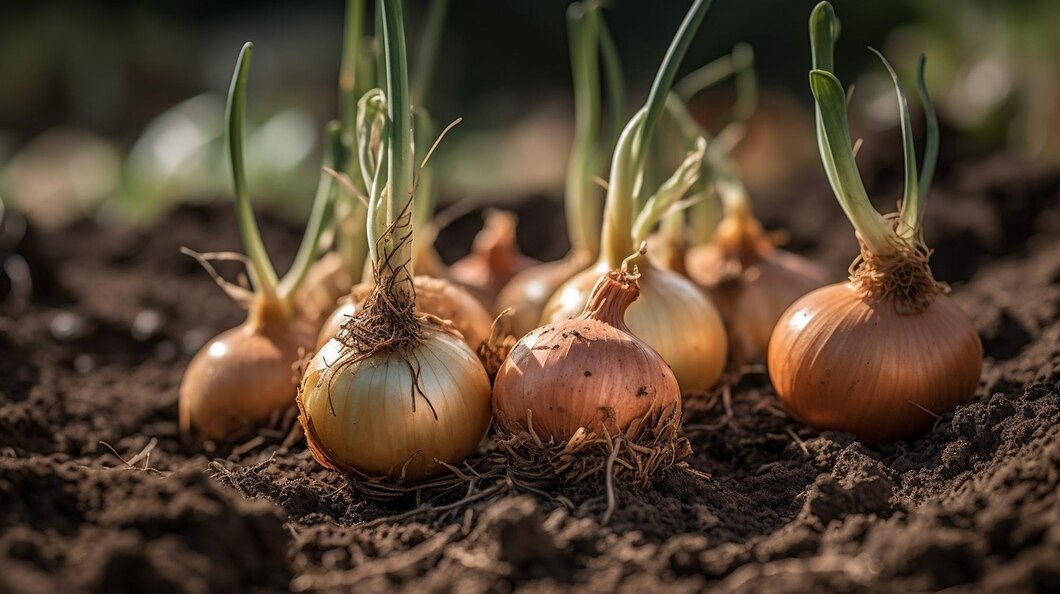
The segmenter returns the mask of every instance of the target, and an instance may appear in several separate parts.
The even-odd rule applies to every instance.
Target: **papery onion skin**
[[[303,377],[299,398],[301,418],[311,449],[319,462],[332,469],[395,479],[415,480],[447,470],[436,460],[455,465],[473,453],[489,427],[491,419],[489,378],[475,354],[458,336],[436,327],[425,326],[422,339],[406,353],[407,363],[398,353],[380,352],[364,360],[343,365],[344,358],[350,357],[347,348],[336,339],[329,341],[311,360]],[[419,392],[413,386],[413,369],[418,370]]]
[[[625,431],[634,420],[675,405],[679,417],[681,402],[681,392],[674,374],[660,355],[630,332],[622,319],[626,309],[637,295],[636,287],[606,286],[620,282],[604,276],[598,289],[602,294],[576,319],[559,321],[531,331],[518,342],[501,367],[495,380],[493,406],[499,428],[509,433],[527,431],[531,426],[538,436],[560,442],[568,440],[580,428],[615,433]]]
[[[632,333],[643,340],[663,357],[671,367],[684,393],[706,391],[720,379],[726,363],[727,343],[724,327],[719,313],[708,297],[691,281],[675,273],[659,269],[644,260],[638,265],[640,273],[640,298],[631,305],[625,315],[625,320]],[[572,318],[580,314],[597,279],[608,270],[606,263],[599,263],[594,268],[580,273],[564,284],[550,299],[543,312],[542,321],[552,323]]]
[[[708,291],[721,313],[730,343],[730,356],[736,365],[765,360],[771,334],[778,319],[798,298],[829,283],[829,276],[822,267],[800,256],[774,247],[764,235],[755,219],[736,216],[724,219],[715,233],[714,241],[691,249],[686,256],[686,275]]]
[[[207,343],[192,359],[185,371],[179,391],[178,414],[181,428],[185,431],[194,429],[204,437],[217,441],[227,440],[245,426],[266,421],[275,410],[293,406],[296,389],[294,366],[298,359],[313,348],[314,334],[312,325],[272,309],[259,298],[252,306],[246,322],[219,335]]]
[[[721,312],[728,338],[731,359],[738,364],[764,361],[777,320],[800,297],[828,283],[828,275],[823,268],[806,259],[781,249],[772,249],[755,262],[744,267],[727,278],[725,272],[730,260],[723,250],[712,244],[689,249],[686,266],[688,277],[707,290]]]
[[[821,430],[849,431],[865,442],[880,443],[916,437],[931,429],[937,418],[919,407],[940,415],[974,398],[982,366],[982,346],[973,325],[956,303],[941,293],[922,313],[908,315],[898,314],[892,301],[867,301],[848,283],[823,287],[797,300],[779,320],[768,347],[768,372],[780,399],[798,419]]]
[[[481,303],[461,287],[445,280],[423,276],[415,276],[413,281],[416,292],[416,312],[432,315],[442,320],[450,321],[456,329],[463,337],[468,346],[474,350],[489,339],[493,320]],[[341,300],[338,306],[323,324],[317,338],[317,349],[321,348],[330,340],[336,336],[342,325],[355,315],[360,305],[372,290],[370,285],[360,284],[348,295]]]
[[[510,309],[510,333],[516,337],[521,337],[540,326],[543,312],[547,302],[560,286],[586,267],[590,261],[585,257],[571,255],[562,260],[540,264],[527,269],[513,277],[497,297],[495,310],[497,314]]]

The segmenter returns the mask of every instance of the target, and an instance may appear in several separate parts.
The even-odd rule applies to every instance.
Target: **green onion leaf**
[[[903,197],[900,218],[901,223],[897,231],[900,237],[908,241],[916,236],[919,217],[922,207],[917,179],[916,158],[914,141],[908,104],[903,87],[894,69],[882,54],[873,48],[868,48],[880,58],[891,77],[896,91],[902,132],[905,176]]]
[[[869,200],[854,159],[846,112],[846,97],[842,85],[829,71],[813,70],[809,74],[810,85],[816,101],[822,138],[827,142],[820,142],[821,156],[832,188],[843,209],[868,248],[878,256],[893,253],[894,249],[891,240],[894,235]]]
[[[245,120],[246,89],[253,50],[253,43],[247,42],[241,49],[231,83],[227,101],[226,114],[226,122],[227,142],[232,170],[234,187],[236,212],[243,246],[250,261],[251,280],[255,288],[268,298],[276,299],[277,276],[266,251],[253,212],[246,184],[243,145],[243,131]]]

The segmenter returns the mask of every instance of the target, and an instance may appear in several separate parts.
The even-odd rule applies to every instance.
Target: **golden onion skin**
[[[659,269],[642,258],[638,265],[640,274],[640,298],[631,305],[625,315],[625,321],[632,332],[659,353],[671,367],[684,393],[705,391],[719,380],[725,367],[727,351],[726,335],[720,315],[710,300],[694,283],[676,273]],[[598,263],[595,267],[576,275],[559,288],[546,305],[542,318],[542,322],[551,323],[572,318],[580,314],[596,281],[608,268],[606,263]]]
[[[415,276],[413,281],[416,292],[416,305],[415,309],[418,313],[431,315],[443,320],[450,321],[463,337],[468,346],[474,350],[489,339],[493,320],[481,303],[463,288],[448,281],[424,276]],[[335,337],[344,323],[356,314],[358,308],[371,291],[371,286],[362,284],[354,288],[351,293],[339,301],[339,305],[325,321],[317,337],[317,350],[321,348],[330,340]]]
[[[854,433],[862,442],[881,443],[916,437],[930,429],[937,418],[925,410],[940,415],[970,401],[977,387],[982,365],[982,346],[973,325],[956,303],[941,293],[921,314],[899,315],[891,301],[868,302],[848,283],[829,285],[802,297],[778,321],[768,348],[768,371],[779,397],[796,418],[821,430],[839,430]]]
[[[633,421],[652,412],[675,406],[680,414],[681,394],[676,378],[664,359],[649,346],[630,332],[622,319],[626,309],[637,295],[635,283],[627,286],[604,276],[597,297],[578,318],[549,324],[532,331],[522,338],[508,355],[495,378],[493,405],[498,425],[510,434],[527,431],[531,426],[538,436],[560,442],[570,439],[579,428],[605,429],[613,434],[626,430]]]
[[[455,465],[473,453],[488,429],[491,419],[489,378],[475,354],[458,336],[433,326],[426,326],[421,341],[409,350],[407,363],[397,354],[384,351],[358,362],[342,363],[351,356],[337,339],[329,341],[313,358],[306,369],[299,394],[302,421],[310,447],[319,462],[335,470],[356,472],[364,475],[413,480],[439,473],[447,469],[435,459]],[[419,392],[413,388],[413,369],[418,369]]]
[[[510,319],[510,329],[512,336],[521,337],[540,326],[543,311],[548,300],[562,284],[584,269],[589,262],[585,258],[572,255],[562,260],[540,264],[524,271],[513,277],[497,297],[495,309],[498,314],[507,309],[511,311]]]
[[[764,360],[772,333],[778,319],[798,298],[829,283],[828,275],[823,268],[800,256],[780,249],[769,248],[748,264],[737,264],[723,248],[708,244],[691,249],[686,258],[686,275],[707,290],[720,311],[725,324],[730,346],[730,356],[738,364]],[[729,274],[734,263],[737,270]]]
[[[267,420],[273,411],[294,405],[296,381],[293,365],[313,347],[314,336],[312,325],[271,310],[259,299],[253,306],[246,322],[219,335],[207,343],[192,359],[185,371],[179,391],[178,415],[182,430],[187,431],[193,428],[205,437],[217,441],[227,440],[243,427]]]

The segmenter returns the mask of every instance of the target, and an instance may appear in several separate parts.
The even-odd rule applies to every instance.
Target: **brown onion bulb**
[[[495,416],[500,427],[510,433],[526,431],[531,423],[535,433],[559,442],[566,441],[580,428],[605,429],[613,434],[625,431],[633,421],[650,413],[675,406],[679,417],[682,394],[675,377],[665,360],[647,344],[632,334],[624,321],[624,314],[640,293],[636,281],[626,279],[617,271],[599,278],[581,315],[574,319],[551,323],[532,331],[521,339],[507,357],[495,380],[493,404]]]
[[[207,438],[219,441],[228,439],[245,426],[266,421],[275,410],[293,406],[296,384],[293,366],[303,354],[313,348],[314,334],[312,325],[281,311],[258,298],[252,305],[246,322],[215,337],[198,352],[186,368],[179,390],[179,420],[182,430],[186,432],[193,428]]]
[[[516,243],[516,234],[517,220],[513,213],[500,210],[487,211],[484,228],[476,235],[471,253],[453,264],[450,268],[451,278],[460,283],[477,289],[483,294],[488,296],[487,304],[492,304],[498,292],[517,274],[539,262],[522,254]]]
[[[727,349],[726,336],[720,315],[708,297],[691,281],[675,273],[657,268],[647,260],[641,260],[639,282],[640,298],[629,307],[625,319],[631,331],[658,352],[671,366],[683,392],[705,391],[716,383],[724,370]],[[580,314],[597,279],[607,272],[605,262],[575,276],[558,289],[546,305],[541,321],[552,323],[572,318]]]
[[[513,336],[520,337],[540,326],[544,308],[547,302],[560,286],[586,267],[590,262],[586,255],[572,254],[562,260],[540,264],[529,268],[513,277],[499,294],[496,300],[495,310],[498,314],[506,310],[510,310],[510,331]]]
[[[413,280],[416,291],[416,312],[427,314],[451,322],[472,350],[476,350],[481,344],[489,339],[493,320],[481,303],[461,287],[444,280],[417,275]],[[325,321],[317,337],[317,349],[321,348],[330,340],[335,337],[344,323],[356,314],[358,308],[371,291],[372,286],[362,283],[355,287],[352,292],[339,301],[339,305]]]
[[[800,256],[777,248],[766,238],[757,221],[748,215],[726,216],[719,225],[711,242],[691,249],[686,256],[686,272],[688,277],[709,291],[725,322],[730,345],[730,356],[737,364],[764,360],[773,329],[781,315],[801,296],[828,283],[828,275],[824,268]]]
[[[938,416],[970,401],[975,392],[982,367],[982,345],[970,320],[952,300],[941,294],[921,313],[899,314],[891,300],[872,301],[864,298],[850,283],[828,285],[797,300],[778,321],[768,348],[768,370],[779,397],[798,419],[819,429],[848,431],[867,442],[886,442],[915,437],[930,429]]]
[[[446,464],[457,464],[473,453],[489,428],[491,417],[489,380],[475,353],[458,337],[442,328],[424,324],[423,337],[404,355],[407,361],[398,361],[398,353],[380,352],[366,359],[356,360],[351,352],[336,339],[329,341],[308,364],[299,393],[299,403],[308,443],[316,459],[332,469],[388,478],[412,480],[446,471]]]

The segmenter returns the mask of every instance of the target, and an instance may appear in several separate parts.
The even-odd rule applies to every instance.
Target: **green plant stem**
[[[339,185],[333,176],[325,171],[321,174],[310,214],[304,234],[290,269],[280,281],[278,289],[279,298],[288,303],[292,295],[296,292],[303,281],[310,266],[317,256],[321,234],[327,221],[331,218],[332,209],[339,191]],[[326,144],[324,154],[324,166],[333,169],[340,164],[348,161],[347,149],[343,139],[343,128],[340,122],[332,121],[325,128]]]
[[[416,67],[412,77],[411,89],[412,105],[417,108],[425,106],[428,100],[434,77],[436,63],[449,5],[449,0],[433,0],[430,5],[424,30],[421,36],[416,58]]]
[[[415,146],[415,166],[418,172],[416,182],[416,197],[413,214],[413,228],[417,231],[425,228],[429,224],[435,213],[437,198],[436,186],[434,182],[433,168],[430,163],[423,164],[423,160],[431,146],[426,142],[418,142]],[[414,137],[422,140],[434,138],[437,128],[433,119],[425,108],[413,105],[413,114]]]
[[[882,61],[892,79],[897,97],[902,134],[904,163],[904,189],[897,235],[908,242],[912,242],[917,234],[918,217],[922,209],[917,177],[917,167],[915,149],[910,114],[905,93],[897,74],[891,65],[881,53],[874,49],[870,48]]]
[[[243,246],[249,259],[255,291],[268,299],[277,300],[277,276],[269,258],[260,234],[253,212],[246,184],[243,145],[243,131],[245,118],[246,89],[253,50],[253,44],[247,41],[241,49],[231,83],[226,108],[226,121],[227,141],[233,177],[236,212]]]
[[[412,252],[411,220],[404,221],[406,216],[411,219],[411,211],[406,212],[406,207],[411,207],[413,180],[413,153],[410,104],[409,99],[407,54],[405,38],[402,0],[379,0],[382,10],[386,91],[389,125],[388,170],[387,181],[386,220],[388,227],[395,230],[389,240],[384,242],[384,258],[396,269],[410,265]],[[394,299],[412,298],[411,292],[400,291]],[[398,229],[408,223],[408,229]]]
[[[869,200],[854,159],[846,112],[846,95],[841,85],[832,72],[834,65],[834,46],[840,30],[840,25],[830,4],[825,1],[818,4],[811,13],[809,27],[814,70],[810,74],[810,86],[815,98],[815,115],[819,150],[828,179],[839,202],[867,248],[875,254],[882,256],[893,254],[895,235]]]
[[[624,128],[616,145],[613,157],[606,200],[601,245],[601,258],[611,268],[617,268],[633,250],[632,240],[634,207],[639,211],[644,205],[638,197],[640,180],[643,174],[646,157],[651,145],[651,132],[665,108],[677,70],[710,5],[710,0],[695,0],[669,47],[654,81],[645,106],[637,112]]]
[[[633,197],[637,178],[633,156],[635,140],[638,132],[642,128],[646,115],[646,108],[642,108],[633,117],[626,126],[619,138],[613,156],[605,204],[601,245],[601,257],[610,269],[617,269],[626,257],[633,252],[632,230],[633,216]]]
[[[634,151],[634,170],[640,173],[649,150],[651,137],[655,126],[662,114],[679,67],[711,3],[711,0],[695,0],[669,47],[651,88],[645,107],[644,123],[638,131]]]
[[[810,74],[810,85],[817,103],[823,136],[828,140],[821,148],[823,161],[834,192],[842,207],[868,249],[878,256],[891,255],[895,249],[892,239],[897,239],[883,218],[870,202],[855,163],[846,114],[846,95],[841,84],[831,73],[813,69]]]
[[[595,4],[589,5],[579,3],[570,5],[567,12],[573,81],[575,112],[575,130],[567,170],[565,203],[568,231],[573,252],[595,252],[595,246],[600,244],[594,204],[599,202],[595,197],[598,191],[593,181],[596,150],[600,128],[600,105],[601,101],[598,45],[599,31],[599,10]]]

